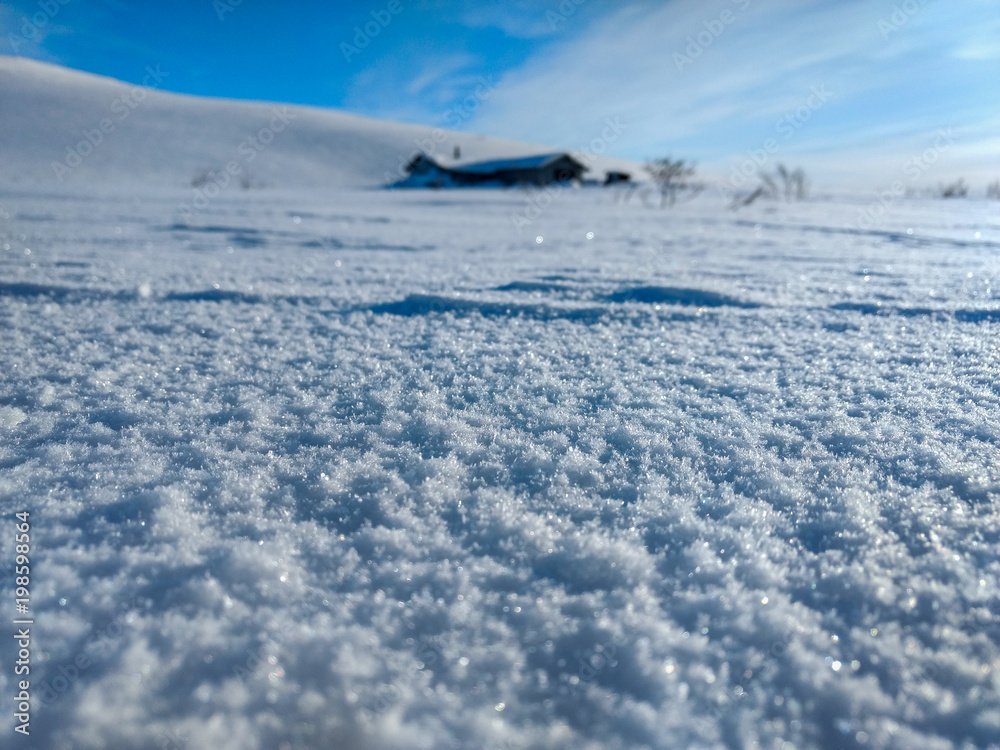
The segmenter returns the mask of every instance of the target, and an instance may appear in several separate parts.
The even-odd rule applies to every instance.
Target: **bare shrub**
[[[774,200],[783,199],[787,202],[807,200],[809,188],[809,181],[802,167],[791,169],[782,163],[778,163],[773,173],[762,171],[758,173],[759,185],[750,192],[739,192],[734,195],[728,208],[733,209],[748,206],[761,198]]]
[[[962,198],[967,197],[969,190],[968,186],[963,178],[960,178],[953,182],[939,186],[938,193],[939,197],[944,198]]]
[[[191,186],[195,188],[200,188],[207,184],[211,178],[213,170],[208,168],[203,168],[196,171],[191,181]]]
[[[788,169],[784,164],[779,163],[776,168],[776,173],[782,182],[783,192],[786,201],[798,200],[797,201],[805,200],[808,194],[808,184],[806,176],[802,168],[797,168],[793,170]]]
[[[701,191],[705,186],[690,179],[696,172],[694,163],[681,159],[675,160],[667,157],[647,162],[645,168],[659,188],[660,194],[660,206],[674,205],[679,195],[686,193],[692,197]]]

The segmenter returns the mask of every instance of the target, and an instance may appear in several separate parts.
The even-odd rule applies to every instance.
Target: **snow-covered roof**
[[[577,161],[569,154],[565,152],[554,152],[525,157],[502,159],[487,161],[460,164],[446,167],[453,171],[474,174],[488,174],[506,170],[537,169],[564,157]]]

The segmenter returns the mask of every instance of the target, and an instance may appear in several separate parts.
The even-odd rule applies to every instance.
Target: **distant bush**
[[[784,164],[779,163],[776,168],[776,174],[781,179],[785,201],[797,200],[798,201],[805,200],[808,196],[809,185],[804,171],[801,167],[790,171]]]
[[[783,163],[778,163],[773,174],[762,170],[758,175],[760,183],[753,191],[736,193],[729,207],[733,209],[750,205],[760,198],[776,200],[783,198],[787,202],[804,200],[808,197],[809,187],[809,182],[805,173],[801,167],[793,169],[788,168]]]
[[[961,178],[951,183],[940,185],[937,192],[940,198],[963,198],[968,196],[969,188],[964,179]]]
[[[996,180],[987,186],[986,193],[987,197],[993,199],[1000,199],[1000,180]]]
[[[645,168],[657,186],[660,192],[660,206],[674,205],[679,195],[686,193],[692,197],[704,189],[704,185],[691,179],[696,172],[694,163],[682,159],[674,160],[668,157],[647,162]]]
[[[213,169],[199,169],[192,178],[191,182],[191,186],[195,188],[200,188],[209,182]]]
[[[229,185],[229,175],[223,175],[225,169],[202,168],[195,173],[191,181],[191,186],[197,189],[202,188],[211,182],[222,188]],[[253,179],[248,168],[242,167],[234,178],[234,182],[242,189],[246,190],[265,187],[264,183]]]

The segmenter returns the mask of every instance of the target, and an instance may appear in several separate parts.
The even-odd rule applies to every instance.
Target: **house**
[[[395,187],[456,187],[479,186],[505,187],[515,185],[544,185],[557,182],[580,181],[587,167],[565,151],[526,157],[444,165],[425,153],[417,154],[406,166],[408,177],[397,183]]]

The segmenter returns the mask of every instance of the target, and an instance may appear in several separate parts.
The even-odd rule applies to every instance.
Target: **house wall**
[[[524,183],[541,185],[559,181],[561,175],[570,174],[569,179],[581,179],[583,169],[568,160],[560,160],[553,163],[539,168],[516,170],[502,170],[497,173],[497,177],[507,184],[513,184]]]

